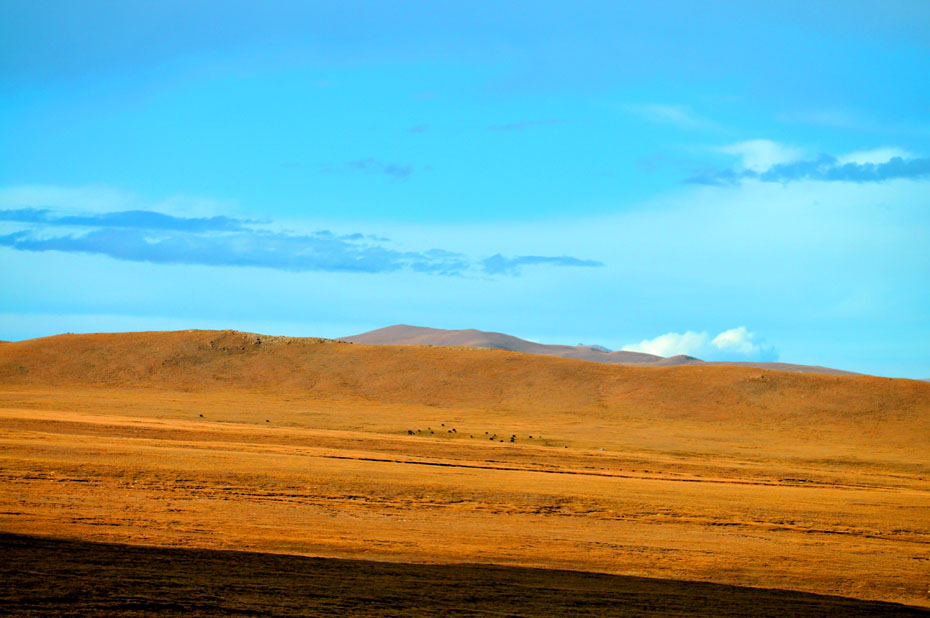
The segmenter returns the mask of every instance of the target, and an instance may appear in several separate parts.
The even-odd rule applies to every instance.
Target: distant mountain
[[[542,344],[522,339],[502,333],[482,331],[474,329],[448,330],[405,325],[395,325],[339,339],[343,342],[369,345],[406,345],[461,346],[508,350],[516,352],[554,356],[602,363],[645,366],[670,366],[696,364],[715,364],[738,365],[785,371],[852,375],[852,372],[816,366],[799,365],[786,363],[726,362],[706,362],[690,356],[680,355],[665,357],[644,353],[628,351],[611,351],[601,346],[580,344],[575,346]]]
[[[539,344],[502,333],[481,331],[473,329],[455,330],[447,330],[404,325],[396,325],[352,336],[340,338],[342,341],[371,345],[412,345],[461,346],[500,349],[523,353],[538,354],[613,364],[658,365],[678,365],[701,361],[685,356],[666,358],[650,354],[626,351],[611,352],[600,346],[588,345],[579,345],[575,346]]]

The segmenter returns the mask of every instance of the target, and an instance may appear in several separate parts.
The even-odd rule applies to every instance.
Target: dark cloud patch
[[[524,130],[529,128],[559,124],[566,122],[564,119],[544,119],[546,120],[527,121],[523,121],[503,124],[493,125],[487,128],[492,131],[500,131],[504,132],[509,131],[515,131]]]
[[[519,256],[508,258],[498,253],[480,262],[484,271],[489,274],[519,275],[521,266],[540,265],[545,265],[567,267],[600,267],[605,265],[601,262],[576,258],[569,256]]]
[[[0,211],[0,221],[23,224],[25,229],[0,236],[0,246],[22,251],[40,252],[53,251],[102,255],[121,260],[162,264],[190,264],[216,266],[259,267],[290,271],[314,271],[368,273],[389,273],[403,270],[445,276],[464,276],[477,270],[494,275],[518,275],[520,265],[547,264],[553,266],[593,266],[601,263],[564,256],[560,257],[525,256],[506,259],[499,254],[477,263],[461,254],[438,248],[421,251],[399,251],[388,246],[389,238],[358,233],[338,234],[324,229],[306,235],[257,229],[251,220],[216,217],[199,219],[175,217],[147,211],[131,211],[79,216],[60,216],[49,210],[19,209]],[[65,226],[90,228],[80,232],[57,229]]]
[[[683,182],[694,184],[701,184],[719,186],[736,185],[746,179],[782,183],[805,180],[849,182],[861,183],[876,182],[905,178],[914,179],[923,179],[930,178],[930,158],[918,158],[906,159],[895,157],[884,163],[852,163],[840,164],[834,156],[822,155],[816,159],[775,165],[764,171],[707,168],[696,172]]]

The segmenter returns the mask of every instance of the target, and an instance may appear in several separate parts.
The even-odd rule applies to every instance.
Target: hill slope
[[[703,364],[663,367],[600,364],[492,349],[409,346],[364,346],[323,339],[270,337],[233,331],[181,331],[58,336],[12,343],[0,347],[0,385],[82,385],[152,387],[199,391],[222,389],[298,394],[309,399],[345,400],[491,410],[590,413],[609,416],[720,419],[738,417],[741,422],[771,423],[792,420],[806,425],[825,420],[847,422],[865,418],[913,422],[925,427],[930,417],[930,384],[920,381],[857,376],[790,373],[735,366]]]
[[[341,341],[369,345],[409,345],[464,346],[506,350],[525,353],[555,356],[602,363],[650,366],[670,366],[705,363],[705,361],[686,355],[666,357],[631,351],[609,351],[599,346],[579,345],[574,346],[542,344],[521,339],[507,334],[470,329],[449,330],[403,325],[395,325],[359,334],[340,338]],[[850,372],[823,367],[783,363],[759,362],[712,363],[713,364],[731,364],[785,371],[854,375]]]

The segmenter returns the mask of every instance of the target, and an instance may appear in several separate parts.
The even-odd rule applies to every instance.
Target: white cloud
[[[706,360],[732,360],[734,356],[744,359],[749,358],[756,360],[772,360],[775,355],[774,349],[754,341],[756,335],[742,326],[721,332],[711,340],[706,332],[687,331],[683,333],[670,332],[651,339],[644,340],[638,343],[624,346],[622,350],[647,353],[667,357],[681,354],[699,357]]]
[[[761,351],[761,346],[751,341],[756,335],[742,326],[722,332],[715,337],[710,343],[720,350],[745,355],[755,354]]]
[[[806,155],[802,149],[782,144],[767,139],[757,139],[730,144],[716,149],[722,153],[740,157],[742,168],[760,172],[767,170],[776,165],[801,160]]]
[[[693,355],[699,352],[706,344],[708,337],[707,333],[698,333],[691,331],[683,333],[667,333],[650,340],[644,340],[636,344],[631,344],[623,347],[622,350],[647,353],[665,357],[684,354]]]
[[[916,155],[902,148],[885,146],[869,150],[863,150],[851,152],[837,157],[837,162],[842,165],[850,163],[862,165],[863,164],[879,164],[888,162],[893,158],[898,157],[905,159],[915,158]]]

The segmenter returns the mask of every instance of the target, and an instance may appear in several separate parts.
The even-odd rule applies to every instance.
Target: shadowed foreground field
[[[405,616],[428,615],[459,616],[712,616],[805,617],[930,616],[930,610],[892,604],[776,590],[578,572],[481,565],[423,565],[312,558],[247,552],[157,548],[60,540],[0,533],[0,582],[0,611],[9,616],[71,616],[131,617],[152,615],[219,616]]]
[[[711,583],[724,586],[775,589],[930,607],[930,384],[910,380],[792,373],[728,366],[624,367],[492,350],[354,345],[321,340],[273,338],[234,332],[191,331],[55,337],[0,345],[0,532],[43,537],[192,550],[222,550],[394,563],[398,573],[424,565],[484,564]],[[239,588],[231,584],[211,593],[222,599]],[[104,570],[96,586],[111,586]],[[416,589],[420,580],[397,576]]]

